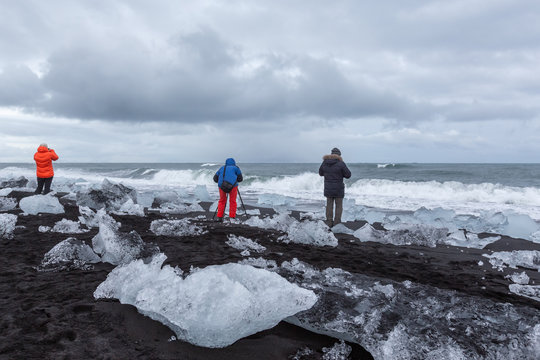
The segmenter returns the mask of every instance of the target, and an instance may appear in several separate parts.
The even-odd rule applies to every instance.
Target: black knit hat
[[[341,152],[338,148],[334,148],[331,150],[331,154],[335,154],[341,156]]]

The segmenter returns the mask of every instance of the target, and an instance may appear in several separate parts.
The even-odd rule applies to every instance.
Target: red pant
[[[227,199],[227,194],[229,197],[229,215],[232,219],[236,217],[237,204],[236,200],[238,187],[234,187],[229,194],[225,193],[223,190],[219,189],[220,194],[220,198],[218,204],[218,208],[217,217],[223,217],[224,215]]]

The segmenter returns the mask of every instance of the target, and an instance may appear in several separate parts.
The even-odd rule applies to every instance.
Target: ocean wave
[[[467,184],[455,181],[442,182],[432,181],[406,181],[379,179],[361,179],[353,182],[346,181],[346,198],[354,200],[357,204],[376,208],[398,210],[415,210],[421,207],[432,208],[441,207],[465,214],[477,214],[483,211],[513,211],[529,215],[534,219],[540,219],[540,187],[519,187],[490,183]],[[206,185],[212,194],[217,193],[217,187],[213,180],[215,170],[208,167],[182,170],[137,168],[133,169],[102,169],[98,171],[73,167],[57,169],[53,186],[80,182],[99,183],[106,178],[115,182],[121,182],[140,190],[185,189],[192,189],[199,185]],[[314,172],[305,172],[296,175],[264,176],[245,174],[244,181],[241,185],[243,195],[255,201],[262,194],[273,194],[291,197],[305,202],[318,203],[323,201],[324,179]],[[24,176],[30,179],[35,179],[35,168],[29,164],[20,166],[10,166],[0,169],[0,179]]]
[[[377,168],[381,168],[394,167],[397,165],[392,163],[388,163],[386,164],[377,164]]]

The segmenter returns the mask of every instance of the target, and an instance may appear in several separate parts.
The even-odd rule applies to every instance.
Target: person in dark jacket
[[[234,158],[227,158],[225,164],[216,173],[213,178],[214,182],[218,183],[220,198],[218,203],[217,216],[217,221],[221,222],[223,220],[227,199],[227,194],[229,194],[229,218],[236,218],[237,203],[236,201],[238,190],[238,183],[243,181],[243,176],[241,170],[237,167]],[[227,189],[227,186],[232,187],[232,189]]]
[[[326,212],[326,223],[330,228],[340,223],[343,209],[343,202],[345,185],[342,179],[351,177],[351,173],[341,157],[341,151],[337,148],[333,148],[330,155],[326,155],[323,157],[323,161],[319,169],[319,175],[324,177],[324,195],[327,199]],[[334,204],[335,202],[335,217],[333,216]]]

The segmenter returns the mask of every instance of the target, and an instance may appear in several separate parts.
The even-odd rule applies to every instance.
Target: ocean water
[[[525,214],[536,220],[540,220],[540,164],[390,164],[348,163],[353,176],[346,181],[346,199],[351,203],[385,211],[414,211],[422,207],[433,209],[439,207],[453,210],[459,214],[477,214],[500,211]],[[213,163],[147,163],[59,163],[55,164],[55,177],[53,188],[61,189],[65,184],[100,183],[104,178],[135,187],[141,191],[177,190],[181,193],[189,193],[198,185],[205,185],[211,196],[217,197],[217,187],[212,179],[214,174],[221,164]],[[323,180],[318,174],[319,163],[238,163],[246,180],[239,186],[244,202],[255,205],[269,205],[282,203],[290,208],[313,211],[323,206],[325,199],[323,195]],[[5,164],[0,164],[0,180],[21,176],[35,179],[35,164]]]

